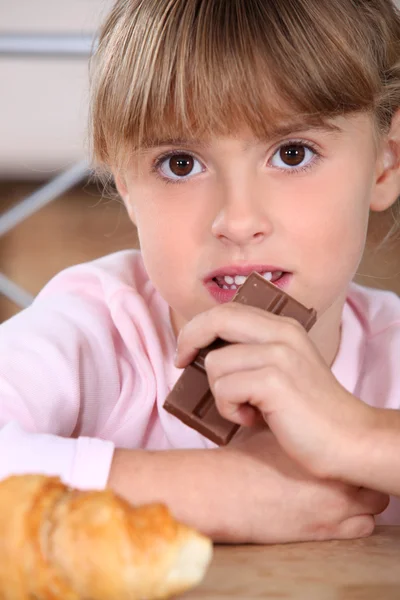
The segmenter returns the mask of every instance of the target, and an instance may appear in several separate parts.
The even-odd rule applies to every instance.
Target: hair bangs
[[[121,18],[104,30],[96,57],[103,65],[94,81],[93,123],[97,123],[94,133],[94,154],[99,163],[121,167],[137,152],[168,140],[205,138],[215,135],[234,135],[243,129],[248,129],[259,139],[270,139],[282,124],[294,121],[316,124],[326,123],[328,119],[346,113],[373,109],[379,92],[379,74],[377,65],[367,67],[366,49],[360,27],[359,39],[355,39],[355,30],[347,30],[349,3],[336,2],[334,7],[330,0],[321,0],[312,3],[300,0],[254,0],[250,2],[239,0],[138,0],[129,3],[131,11],[122,25]]]

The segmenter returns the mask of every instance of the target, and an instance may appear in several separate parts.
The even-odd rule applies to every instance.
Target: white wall
[[[87,109],[87,59],[77,59],[13,58],[0,56],[0,177],[48,178],[52,171],[64,168],[83,157],[85,153],[84,145]],[[93,33],[113,0],[0,0],[0,33],[33,33],[37,32],[58,33]]]

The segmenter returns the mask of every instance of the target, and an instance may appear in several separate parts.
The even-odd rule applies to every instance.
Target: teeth
[[[230,289],[233,289],[232,286],[236,286],[234,287],[240,286],[245,282],[246,278],[245,276],[240,276],[238,275],[234,277],[228,276],[224,276],[223,280],[229,287],[230,285]]]
[[[243,285],[246,279],[246,276],[237,275],[234,277],[228,275],[221,278],[224,283],[222,287],[227,290],[227,289],[236,290],[239,286]],[[266,279],[267,281],[272,282],[277,280],[284,274],[280,270],[275,272],[268,272],[262,273],[262,277]]]
[[[273,276],[272,272],[267,272],[262,274],[263,278],[264,278],[268,281],[271,281]]]
[[[245,283],[246,277],[244,276],[236,276],[235,279],[235,284],[238,286],[243,285],[244,281]]]
[[[266,279],[266,280],[271,282],[277,281],[281,276],[282,278],[283,272],[281,271],[277,271],[275,272],[267,272],[261,275]]]

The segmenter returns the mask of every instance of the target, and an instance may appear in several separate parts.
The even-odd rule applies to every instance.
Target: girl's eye
[[[182,154],[174,154],[162,157],[157,161],[156,168],[161,173],[164,178],[176,181],[189,178],[191,176],[201,173],[203,170],[202,166],[198,160],[189,154],[180,153]]]
[[[300,143],[291,143],[280,147],[271,159],[272,166],[287,170],[295,170],[303,168],[309,165],[313,160],[317,153],[312,148]]]

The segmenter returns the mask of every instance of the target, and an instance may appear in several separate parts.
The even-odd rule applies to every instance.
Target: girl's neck
[[[309,335],[317,347],[326,364],[331,367],[335,360],[340,347],[341,337],[341,329],[342,313],[345,300],[345,294],[343,298],[339,298],[317,321],[317,322],[311,330]]]

